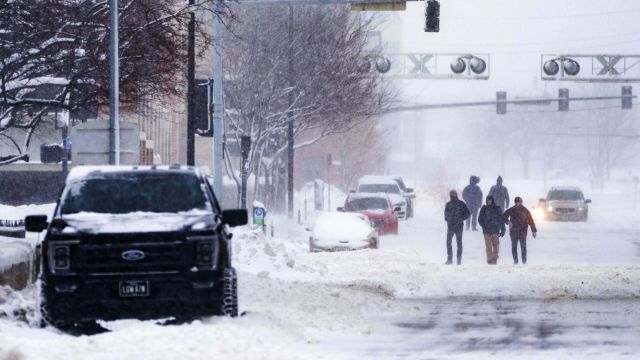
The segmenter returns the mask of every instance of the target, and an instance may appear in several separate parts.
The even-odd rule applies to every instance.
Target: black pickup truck
[[[247,210],[221,210],[213,191],[203,174],[191,167],[162,167],[77,167],[71,170],[51,220],[43,215],[28,216],[25,220],[26,231],[36,232],[47,231],[42,244],[41,311],[43,321],[60,329],[95,324],[95,320],[171,318],[184,319],[214,315],[237,316],[237,275],[231,263],[231,236],[227,227],[247,224]]]

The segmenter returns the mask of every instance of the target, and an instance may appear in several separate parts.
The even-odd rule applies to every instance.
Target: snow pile
[[[266,236],[259,227],[251,226],[234,228],[234,235],[232,243],[234,260],[233,264],[239,271],[257,275],[263,278],[269,277],[270,274],[283,272],[286,273],[295,267],[295,258],[300,254],[308,252],[308,240],[304,240],[305,231],[301,228],[293,226],[282,229],[286,232],[284,237],[276,237]],[[305,271],[320,271],[317,269],[305,268]],[[283,218],[279,217],[278,220],[288,222]],[[295,236],[289,237],[293,232]],[[281,230],[278,226],[276,231]],[[304,271],[300,268],[296,270]]]
[[[0,286],[0,319],[8,319],[12,321],[29,324],[31,326],[36,326],[39,322],[39,315],[36,310],[37,288],[36,286],[31,286],[21,291],[16,291],[7,286]]]
[[[0,237],[0,273],[13,265],[29,261],[31,256],[34,254],[31,245],[27,242],[10,238]]]
[[[575,298],[588,299],[611,298],[640,298],[640,266],[613,267],[605,266],[555,265],[539,265],[515,267],[511,265],[487,266],[450,266],[427,263],[412,255],[394,251],[369,250],[360,252],[319,254],[310,254],[296,258],[298,265],[313,267],[320,262],[325,270],[322,282],[339,285],[378,289],[399,298],[494,297],[520,299],[544,299]]]

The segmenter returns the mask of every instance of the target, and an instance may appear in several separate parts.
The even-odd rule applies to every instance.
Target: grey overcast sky
[[[452,100],[448,88],[471,100],[491,98],[490,91],[505,90],[512,95],[533,96],[543,87],[554,93],[556,85],[540,84],[540,54],[552,53],[607,54],[640,54],[640,0],[612,0],[604,1],[581,0],[441,0],[440,33],[424,33],[424,2],[408,2],[407,11],[392,14],[383,33],[383,41],[389,44],[400,39],[400,52],[463,53],[489,53],[491,57],[491,78],[487,81],[428,81],[438,85],[434,90],[422,80],[403,81],[401,85],[406,101],[423,102]]]

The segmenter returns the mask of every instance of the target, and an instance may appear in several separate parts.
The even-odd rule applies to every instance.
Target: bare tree
[[[358,64],[366,56],[375,56],[379,50],[367,50],[367,33],[375,27],[373,19],[351,13],[348,7],[305,6],[295,8],[292,25],[287,7],[263,7],[234,10],[239,20],[225,42],[225,92],[227,133],[233,136],[250,135],[253,143],[249,157],[250,167],[256,175],[282,165],[286,147],[286,127],[291,119],[294,123],[294,137],[299,140],[302,134],[308,134],[304,141],[296,141],[295,150],[310,145],[329,135],[348,131],[358,124],[375,117],[391,98],[379,74],[358,72]],[[230,169],[229,173],[239,183],[234,171]],[[260,161],[265,156],[269,158],[268,162]]]
[[[0,121],[0,136],[10,143],[15,150],[14,154],[3,157],[0,165],[25,158],[34,129],[54,110],[76,111],[88,107],[96,108],[108,104],[109,84],[108,44],[109,38],[109,7],[105,0],[24,0],[18,1],[0,0]],[[126,0],[120,2],[119,14],[120,20],[120,97],[124,107],[135,111],[138,100],[145,94],[183,95],[184,86],[176,85],[183,76],[186,60],[186,31],[189,11],[213,11],[212,0],[198,0],[194,6],[178,0]],[[210,37],[198,23],[197,28],[203,51],[210,42]],[[12,128],[24,130],[24,140],[15,139],[7,131]],[[218,16],[229,16],[228,7],[216,10]]]

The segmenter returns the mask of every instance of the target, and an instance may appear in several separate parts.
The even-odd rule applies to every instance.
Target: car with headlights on
[[[380,235],[391,234],[398,234],[398,218],[396,214],[401,208],[393,208],[391,201],[386,193],[350,193],[346,199],[344,206],[337,209],[338,211],[349,212],[353,212],[363,214],[368,218]]]
[[[400,208],[396,213],[399,220],[406,220],[408,217],[408,200],[404,195],[397,181],[390,177],[386,176],[381,176],[369,175],[361,178],[358,183],[357,192],[360,193],[386,193],[389,197],[394,208]]]
[[[46,231],[42,245],[41,290],[40,308],[43,322],[67,331],[94,325],[96,320],[171,318],[184,319],[215,315],[237,316],[237,275],[231,261],[231,234],[227,228],[248,223],[246,210],[221,210],[215,196],[204,175],[194,168],[177,166],[148,167],[128,166],[73,167],[69,174],[51,220],[45,215],[32,215],[25,219],[25,230],[35,232]]]
[[[358,213],[340,212],[322,212],[311,229],[307,229],[311,232],[309,240],[309,246],[310,252],[318,252],[327,251],[331,252],[346,251],[366,249],[378,249],[378,232],[373,228],[370,222],[366,216]]]
[[[582,191],[579,187],[552,187],[545,198],[539,200],[538,208],[541,209],[541,214],[545,219],[553,221],[588,221],[590,199],[586,199]]]

